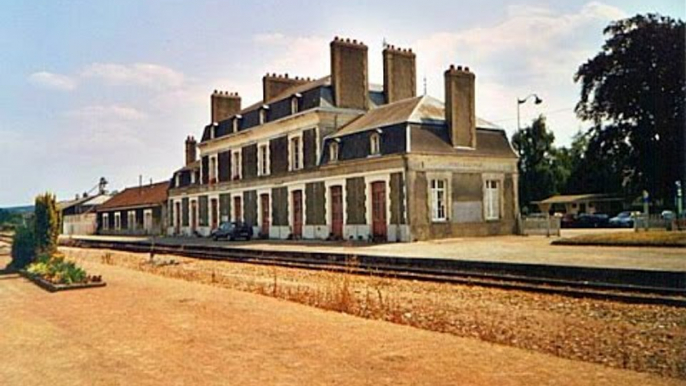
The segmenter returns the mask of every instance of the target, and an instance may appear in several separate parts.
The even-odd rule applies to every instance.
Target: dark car
[[[630,228],[634,226],[634,219],[631,211],[625,211],[620,213],[614,217],[609,220],[610,225],[614,227],[623,227]]]
[[[222,222],[218,228],[212,231],[211,236],[215,241],[221,239],[228,239],[232,241],[241,238],[248,240],[252,239],[253,233],[253,229],[250,225],[240,222]]]
[[[588,214],[584,213],[577,216],[576,227],[581,228],[601,228],[609,226],[609,216],[605,214]]]
[[[567,213],[562,217],[561,222],[561,227],[564,228],[573,228],[577,226],[577,217],[573,214]]]

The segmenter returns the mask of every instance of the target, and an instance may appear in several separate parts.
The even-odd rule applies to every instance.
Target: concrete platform
[[[554,246],[549,244],[552,239],[541,236],[496,236],[498,237],[460,238],[411,243],[387,243],[383,244],[323,242],[319,241],[286,241],[254,240],[249,242],[241,241],[216,241],[200,238],[155,238],[155,243],[174,245],[204,245],[272,251],[357,254],[364,255],[399,257],[451,259],[455,260],[539,264],[581,267],[632,269],[686,272],[686,250],[682,248],[615,247],[569,246]],[[73,236],[72,239],[122,241],[151,241],[149,237],[103,236]],[[562,237],[570,237],[580,233],[623,231],[628,230],[563,230]]]

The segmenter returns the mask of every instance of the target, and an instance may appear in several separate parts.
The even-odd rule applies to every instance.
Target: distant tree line
[[[676,181],[686,182],[686,122],[684,112],[686,101],[686,58],[684,22],[649,13],[614,22],[604,29],[607,40],[598,54],[580,66],[573,79],[581,85],[581,97],[575,110],[579,118],[589,123],[590,128],[575,135],[570,147],[555,147],[553,132],[548,129],[544,115],[536,118],[531,125],[515,132],[513,146],[520,156],[519,165],[520,176],[519,191],[522,208],[529,207],[531,203],[555,194],[602,193],[634,198],[640,196],[643,190],[649,191],[653,202],[660,207],[675,207]]]

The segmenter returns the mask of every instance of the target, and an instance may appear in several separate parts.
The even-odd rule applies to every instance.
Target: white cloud
[[[281,33],[260,33],[262,34],[257,34],[253,36],[253,42],[258,43],[271,44],[283,41],[285,39],[285,35]]]
[[[168,67],[156,64],[144,63],[137,63],[128,65],[112,63],[93,63],[85,68],[80,74],[83,78],[93,78],[103,80],[106,84],[115,85],[126,85],[143,86],[158,89],[176,88],[183,85],[185,78],[183,74]]]
[[[70,91],[76,88],[77,84],[73,79],[68,76],[43,71],[39,72],[32,73],[28,78],[29,82],[34,85],[40,87],[58,90],[63,91]]]
[[[69,111],[65,113],[66,117],[92,121],[139,121],[147,118],[148,115],[132,107],[116,105],[92,105]]]
[[[578,100],[578,86],[573,83],[573,76],[579,66],[599,50],[603,40],[602,30],[610,22],[627,16],[620,9],[597,2],[589,2],[574,12],[560,13],[544,7],[520,6],[508,6],[505,19],[499,24],[474,28],[456,32],[439,32],[420,39],[413,44],[418,53],[418,76],[426,74],[429,82],[429,93],[442,98],[443,94],[442,70],[451,64],[467,65],[477,74],[477,113],[487,119],[499,121],[501,125],[509,129],[516,127],[516,99],[535,91],[543,97],[545,104],[537,106],[522,106],[522,125],[529,123],[532,118],[541,113],[564,110],[550,115],[548,121],[562,143],[566,143],[582,124],[576,118],[571,110]]]

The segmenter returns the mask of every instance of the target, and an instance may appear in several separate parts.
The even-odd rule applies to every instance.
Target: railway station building
[[[383,50],[383,85],[370,84],[368,78],[368,47],[360,41],[336,38],[330,43],[331,75],[315,79],[269,74],[262,78],[262,100],[245,108],[238,93],[218,91],[211,94],[211,121],[204,129],[199,141],[190,136],[186,139],[186,164],[173,174],[169,188],[167,233],[177,235],[208,234],[222,221],[243,221],[254,227],[255,235],[276,239],[344,239],[390,241],[410,241],[462,236],[510,234],[514,232],[518,210],[517,187],[517,158],[503,130],[475,115],[475,74],[467,67],[450,65],[444,72],[445,102],[428,95],[417,95],[415,52],[387,45]]]

